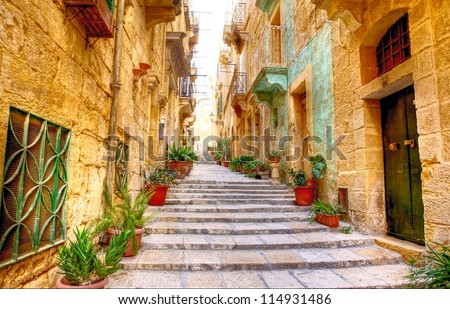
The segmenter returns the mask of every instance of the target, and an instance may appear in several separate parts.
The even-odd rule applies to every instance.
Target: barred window
[[[128,182],[128,171],[129,151],[129,147],[123,141],[118,141],[115,157],[115,183],[116,187],[119,191],[127,188]]]
[[[378,76],[380,76],[411,57],[409,28],[408,19],[408,14],[406,14],[397,21],[386,33],[377,46],[377,56]]]
[[[10,112],[4,163],[2,197],[0,208],[0,268],[64,242],[66,237],[66,218],[65,203],[67,195],[68,172],[67,168],[70,137],[69,130],[26,112],[11,107]]]

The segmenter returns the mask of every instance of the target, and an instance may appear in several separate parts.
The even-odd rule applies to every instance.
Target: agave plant
[[[125,230],[121,233],[112,237],[110,244],[105,250],[94,242],[95,235],[91,233],[85,228],[80,229],[76,228],[74,232],[75,234],[75,241],[70,241],[69,245],[59,247],[58,256],[58,267],[60,271],[71,285],[89,285],[100,281],[123,267],[120,262],[125,251],[129,240],[131,236],[131,231]]]
[[[176,146],[174,142],[168,149],[168,159],[174,161],[198,161],[198,154],[189,147],[190,146],[178,144],[180,145]]]

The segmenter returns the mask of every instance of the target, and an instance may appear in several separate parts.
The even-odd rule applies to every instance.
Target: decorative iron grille
[[[129,148],[126,144],[121,141],[118,141],[115,157],[115,181],[116,187],[119,191],[127,188],[128,182],[128,172],[129,152]]]
[[[386,33],[377,46],[377,56],[378,76],[380,76],[411,57],[408,15],[407,13],[397,21]]]
[[[218,116],[222,114],[223,107],[222,94],[220,91],[218,100],[217,105],[217,114]]]
[[[246,3],[237,3],[235,6],[232,18],[232,24],[234,25],[238,25],[245,24],[246,18]]]
[[[66,237],[66,217],[65,204],[68,188],[68,155],[70,140],[70,131],[53,123],[17,109],[11,107],[5,153],[5,163],[3,173],[3,182],[2,197],[0,209],[0,268],[64,242]]]

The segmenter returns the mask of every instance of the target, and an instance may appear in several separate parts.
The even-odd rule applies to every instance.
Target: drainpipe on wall
[[[124,9],[124,0],[118,0],[118,7],[116,19],[117,21],[117,27],[115,41],[113,71],[113,81],[111,85],[112,91],[112,100],[110,112],[108,139],[108,157],[106,175],[106,179],[109,190],[109,192],[112,192],[114,176],[114,168],[115,148],[111,145],[115,145],[116,139],[117,118],[119,103],[119,94],[121,87],[120,79],[121,71],[122,40]]]

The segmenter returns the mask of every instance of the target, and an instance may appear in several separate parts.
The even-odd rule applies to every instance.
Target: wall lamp
[[[212,122],[218,125],[224,125],[224,122],[219,120],[215,121],[214,119],[214,115],[211,111],[211,115],[210,113],[209,117],[211,121]]]

